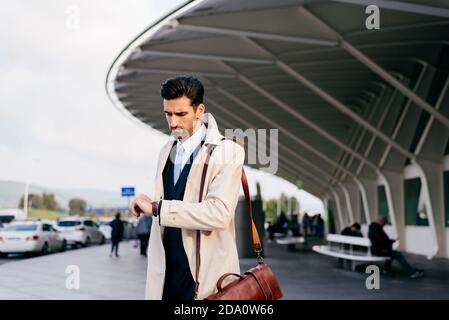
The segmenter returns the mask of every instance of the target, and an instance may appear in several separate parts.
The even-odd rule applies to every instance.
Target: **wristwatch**
[[[160,204],[156,201],[153,201],[152,204],[152,214],[155,218],[158,214],[158,204]]]

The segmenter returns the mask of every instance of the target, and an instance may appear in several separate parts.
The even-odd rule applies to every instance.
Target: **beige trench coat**
[[[199,274],[199,286],[198,299],[202,299],[215,292],[217,279],[224,273],[240,273],[238,254],[236,246],[234,216],[236,206],[238,201],[243,163],[245,158],[245,153],[242,146],[230,140],[221,141],[222,137],[218,129],[216,121],[210,113],[205,113],[202,119],[208,126],[204,145],[195,159],[190,170],[186,186],[183,200],[163,200],[160,211],[160,216],[153,219],[148,251],[148,260],[146,290],[145,299],[158,300],[162,298],[165,276],[165,254],[162,239],[164,227],[174,227],[181,228],[183,243],[193,278],[195,280],[196,260],[196,230],[201,230],[201,247],[200,251],[201,263]],[[163,199],[164,192],[163,187],[162,172],[175,139],[170,137],[170,141],[162,148],[159,156],[155,182],[155,193],[152,199],[156,200]],[[217,145],[211,156],[205,182],[205,189],[203,193],[203,201],[199,202],[200,181],[203,167],[210,145]],[[226,281],[232,281],[234,277],[229,277]]]

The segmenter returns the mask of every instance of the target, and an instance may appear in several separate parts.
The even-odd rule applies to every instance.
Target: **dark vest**
[[[163,243],[165,251],[166,261],[166,271],[163,295],[162,300],[194,300],[194,295],[195,282],[192,276],[187,257],[183,245],[181,229],[170,227],[165,227],[164,232]],[[175,141],[163,171],[164,200],[183,200],[187,180],[193,160],[198,153],[204,141],[196,148],[190,156],[190,158],[184,166],[175,185],[174,182],[174,163],[170,160],[175,160],[176,150],[176,141]]]

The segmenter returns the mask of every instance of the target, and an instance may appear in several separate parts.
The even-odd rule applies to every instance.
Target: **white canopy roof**
[[[205,84],[207,110],[214,114],[221,128],[248,128],[279,129],[279,166],[278,175],[294,183],[301,178],[306,190],[321,197],[331,186],[361,178],[376,179],[379,167],[400,172],[408,159],[417,157],[440,158],[445,154],[449,130],[449,104],[447,100],[449,52],[449,1],[441,0],[380,1],[370,0],[309,1],[305,0],[197,0],[188,2],[155,23],[135,38],[118,56],[108,73],[106,83],[107,93],[119,109],[155,129],[168,133],[159,92],[160,84],[169,77],[181,74],[195,75]],[[370,3],[380,7],[380,30],[368,30],[364,23],[369,14],[364,11]]]

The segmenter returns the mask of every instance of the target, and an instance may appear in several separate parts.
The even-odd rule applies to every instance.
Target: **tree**
[[[24,209],[24,195],[22,196],[21,197],[19,201],[18,208],[22,209],[23,207]],[[28,201],[28,205],[29,207],[29,203]],[[29,197],[28,198],[29,200]]]
[[[28,208],[37,209],[42,209],[43,207],[43,199],[40,195],[31,193],[29,193],[28,196]],[[23,208],[24,206],[24,196],[22,196],[19,201],[19,208]]]
[[[300,204],[296,197],[292,196],[290,199],[291,203],[291,209],[294,214],[299,214],[300,208]]]
[[[42,197],[43,207],[45,209],[53,211],[57,211],[59,207],[59,206],[55,198],[54,194],[47,193],[43,193]]]
[[[265,215],[267,220],[274,222],[277,218],[277,199],[271,199],[267,201],[266,202],[266,206]]]
[[[281,192],[280,199],[271,199],[265,202],[265,211],[266,219],[270,221],[275,221],[278,216],[278,208],[279,202],[281,206],[280,210],[284,212],[288,216],[292,212],[293,214],[299,214],[300,208],[300,204],[296,197],[293,196],[289,198],[288,196]],[[289,199],[291,202],[291,212],[288,211],[288,205]]]
[[[74,198],[69,201],[69,206],[70,212],[69,210],[69,215],[84,215],[85,211],[86,203],[86,201],[80,198]]]
[[[55,198],[54,194],[47,193],[43,193],[43,195],[42,196],[38,194],[29,193],[28,196],[28,208],[37,209],[45,209],[53,211],[57,211],[59,207],[59,205],[55,199]],[[24,203],[24,196],[22,196],[19,201],[18,207],[23,209]]]
[[[281,193],[280,199],[281,207],[281,211],[282,211],[287,214],[289,214],[288,209],[288,197],[285,193]]]

